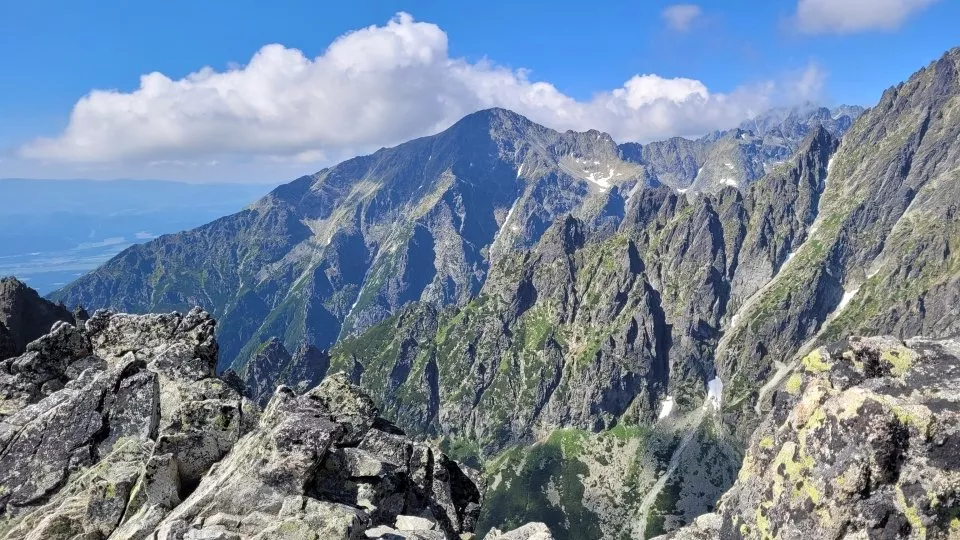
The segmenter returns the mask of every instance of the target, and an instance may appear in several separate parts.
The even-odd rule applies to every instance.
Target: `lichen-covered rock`
[[[57,322],[48,334],[29,344],[26,348],[26,353],[21,356],[0,361],[0,418],[11,415],[27,406],[56,391],[62,389],[69,380],[77,378],[82,371],[99,361],[90,357],[92,351],[88,336],[81,330],[68,323]]]
[[[852,338],[833,347],[817,349],[805,357],[800,368],[790,376],[774,396],[774,407],[754,434],[737,482],[723,497],[718,511],[673,534],[668,538],[957,538],[960,534],[960,342],[913,339],[902,342],[893,338]]]
[[[24,354],[0,363],[0,539],[36,539],[99,538],[175,540],[317,539],[359,538],[372,527],[390,526],[412,538],[458,538],[474,528],[483,496],[476,472],[466,469],[429,446],[409,441],[398,428],[381,419],[373,402],[342,374],[335,374],[304,395],[281,385],[262,413],[236,389],[214,375],[217,355],[213,318],[197,308],[186,314],[139,316],[98,311],[80,328],[62,322],[29,346]]]
[[[325,539],[361,537],[363,532],[380,527],[418,527],[416,538],[456,538],[473,528],[481,500],[481,490],[468,472],[428,446],[412,443],[378,417],[370,399],[348,382],[344,374],[335,374],[306,394],[298,395],[287,387],[279,387],[267,406],[256,429],[238,442],[229,455],[206,475],[193,493],[177,507],[158,525],[159,538],[201,538],[222,530],[247,538],[287,537]]]
[[[503,532],[497,529],[492,529],[484,538],[484,540],[553,540],[553,537],[548,527],[542,523],[528,523],[514,530]]]
[[[0,418],[0,513],[4,518],[0,535],[16,539],[30,534],[45,538],[67,537],[74,533],[109,535],[129,513],[152,513],[156,519],[178,503],[181,495],[195,485],[211,465],[223,457],[241,434],[244,403],[240,395],[213,375],[216,356],[213,318],[200,309],[184,314],[137,316],[99,311],[81,328],[59,322],[50,333],[28,345],[24,355],[0,363],[0,395],[6,416]]]

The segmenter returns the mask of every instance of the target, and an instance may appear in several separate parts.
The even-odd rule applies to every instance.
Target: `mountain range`
[[[229,368],[241,369],[261,344],[278,335],[290,352],[306,342],[322,349],[393,314],[408,301],[462,305],[478,294],[498,254],[533,246],[555,220],[569,213],[609,229],[623,219],[628,202],[643,188],[665,185],[680,190],[712,192],[732,183],[746,186],[795,153],[803,138],[826,117],[836,136],[843,133],[860,109],[838,113],[816,108],[805,113],[774,111],[759,135],[738,128],[693,141],[679,138],[649,145],[617,144],[607,135],[595,131],[558,133],[507,110],[493,109],[468,116],[445,132],[348,161],[278,188],[243,211],[193,230],[167,236],[123,252],[103,267],[53,295],[71,305],[81,304],[136,312],[181,309],[196,302],[208,307],[223,321],[219,336]]]
[[[489,484],[478,529],[543,520],[558,538],[647,537],[675,530],[709,512],[728,488],[742,489],[741,464],[769,449],[753,434],[771,417],[780,425],[789,408],[782,403],[802,371],[827,371],[817,347],[854,335],[945,338],[960,332],[960,214],[960,49],[954,49],[884,94],[876,107],[776,111],[735,129],[692,140],[618,144],[600,131],[558,133],[501,108],[473,113],[442,133],[356,158],[286,184],[235,215],[127,249],[96,271],[51,295],[68,305],[136,312],[182,310],[201,304],[218,318],[219,372],[235,371],[253,399],[265,403],[279,383],[307,389],[337,371],[366,391],[393,422],[415,436],[435,440],[450,456],[483,469]],[[758,498],[728,496],[706,528],[762,538],[766,513],[739,529],[746,508]],[[900,504],[907,532],[942,525],[938,509],[925,522]],[[813,503],[768,502],[784,514],[817,507],[817,496],[800,485],[794,488]]]

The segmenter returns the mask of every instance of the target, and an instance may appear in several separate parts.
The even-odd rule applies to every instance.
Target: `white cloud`
[[[898,28],[909,16],[935,3],[940,0],[799,0],[797,8],[796,21],[802,31],[809,33],[831,33],[846,34],[872,30],[890,30]]]
[[[811,96],[818,96],[822,95],[827,75],[819,65],[812,63],[807,65],[804,69],[791,72],[787,77],[791,82],[785,93],[784,97],[788,102],[797,103],[802,103],[809,100]]]
[[[789,76],[791,80],[765,81],[721,93],[711,92],[702,82],[683,78],[668,79],[653,74],[635,75],[618,88],[598,93],[588,100],[575,100],[547,82],[531,80],[527,71],[508,69],[488,61],[474,63],[448,56],[447,36],[437,25],[415,21],[403,12],[383,26],[373,26],[344,35],[333,42],[321,56],[310,59],[300,51],[275,44],[264,46],[247,64],[220,71],[207,67],[176,81],[156,72],[142,76],[137,91],[96,90],[76,102],[65,130],[56,137],[39,139],[20,147],[20,156],[43,163],[69,163],[79,166],[127,167],[138,163],[169,167],[177,164],[229,166],[243,160],[260,159],[276,163],[327,162],[441,130],[472,111],[495,106],[512,109],[554,129],[600,129],[620,140],[648,141],[678,135],[692,136],[731,126],[776,104],[778,95],[797,102],[814,98],[819,86],[803,82],[805,72]]]
[[[689,30],[694,22],[702,16],[702,10],[698,5],[692,4],[676,4],[667,7],[662,12],[662,16],[665,20],[669,28],[675,31],[682,32]]]

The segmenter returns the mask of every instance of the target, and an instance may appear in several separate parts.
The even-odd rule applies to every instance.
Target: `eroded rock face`
[[[214,320],[201,310],[185,314],[137,316],[98,311],[81,329],[61,322],[46,335],[28,345],[26,354],[0,363],[0,398],[3,404],[0,431],[0,513],[5,519],[0,531],[7,538],[55,538],[81,534],[108,536],[128,513],[151,510],[160,517],[177,503],[182,493],[196,484],[211,465],[222,458],[243,433],[247,405],[240,395],[213,375],[217,349],[213,336]]]
[[[341,374],[332,376],[302,396],[286,386],[278,388],[263,411],[214,374],[217,355],[213,318],[197,308],[187,314],[137,316],[99,311],[80,328],[61,322],[51,332],[27,346],[27,352],[0,365],[0,538],[244,539],[249,538],[360,538],[379,526],[423,529],[426,538],[456,538],[474,528],[483,496],[477,473],[462,467],[429,446],[407,440],[400,430],[380,418],[373,402]]]
[[[26,345],[47,333],[56,322],[60,321],[74,323],[74,315],[62,305],[55,304],[42,298],[32,289],[22,282],[12,277],[0,278],[0,360],[23,353]]]
[[[229,530],[242,537],[353,538],[379,526],[401,524],[429,522],[442,538],[458,537],[461,532],[473,530],[482,495],[475,476],[428,446],[414,443],[403,437],[398,430],[376,417],[377,411],[370,399],[349,383],[343,374],[335,374],[303,396],[281,386],[270,400],[257,428],[234,447],[233,451],[206,476],[195,491],[159,525],[159,538],[205,538],[229,524]]]
[[[722,499],[718,513],[701,517],[694,524],[668,537],[679,539],[724,538],[956,538],[960,533],[960,342],[913,339],[903,342],[893,338],[852,338],[840,345],[811,352],[776,394],[774,407],[753,436],[738,481]]]

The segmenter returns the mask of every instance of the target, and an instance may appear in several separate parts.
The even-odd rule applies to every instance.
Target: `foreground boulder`
[[[197,308],[187,314],[137,316],[99,311],[80,328],[61,322],[48,334],[27,346],[25,354],[0,362],[0,538],[117,538],[194,539],[299,538],[310,539],[367,538],[378,527],[416,527],[437,538],[455,538],[474,529],[483,493],[476,474],[428,446],[405,439],[401,431],[382,419],[372,401],[338,373],[302,396],[287,387],[278,388],[262,413],[234,387],[214,375],[217,353],[213,318]]]
[[[891,338],[853,338],[835,347],[818,349],[807,356],[775,396],[773,409],[753,436],[737,482],[723,497],[717,513],[701,516],[693,524],[666,537],[676,539],[759,538],[809,539],[814,538],[960,538],[960,342],[914,339],[904,342]]]
[[[549,529],[544,523],[535,522],[526,524],[514,530],[503,532],[497,529],[493,529],[485,536],[484,540],[555,540]]]

